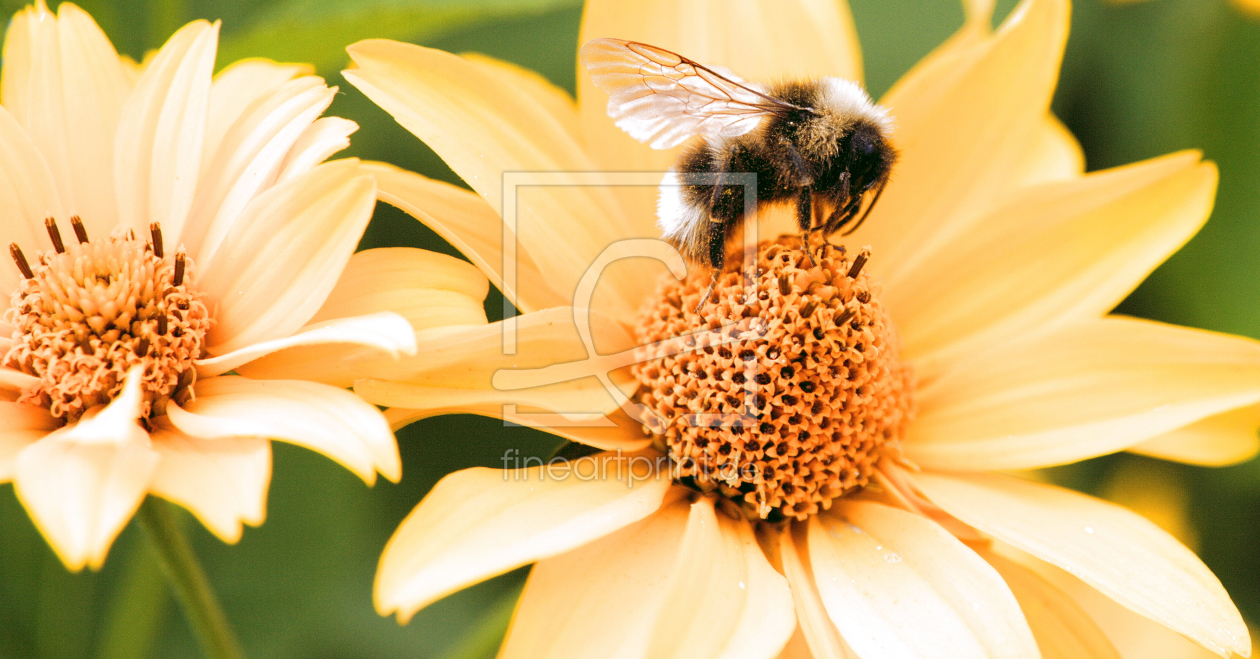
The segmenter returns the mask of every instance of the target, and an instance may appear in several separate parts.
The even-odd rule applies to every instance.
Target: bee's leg
[[[824,226],[824,234],[830,235],[846,225],[854,218],[860,209],[862,197],[858,196],[847,201],[847,202],[837,206],[835,210],[827,220]]]
[[[826,194],[826,201],[831,202],[832,212],[824,217],[820,214],[816,229],[823,233],[824,249],[830,244],[827,238],[840,226],[847,222],[849,218],[845,217],[846,213],[852,212],[850,195],[851,183],[851,175],[846,171],[841,173],[836,186]]]
[[[798,226],[801,232],[805,251],[809,258],[812,265],[817,265],[809,243],[813,233],[813,216],[812,201],[813,193],[812,188],[807,186],[800,189],[797,201],[797,216]]]
[[[813,216],[810,230],[811,238],[814,232],[822,233],[822,244],[820,247],[819,254],[825,256],[828,245],[826,235],[823,231],[828,213],[825,203],[828,199],[823,195],[818,195],[816,192],[813,207]]]
[[[699,314],[701,310],[708,301],[714,291],[720,275],[721,274],[720,270],[714,270],[710,283],[702,299],[693,312]]]
[[[844,235],[849,235],[858,229],[866,219],[875,206],[886,186],[888,178],[884,178],[880,183],[872,200],[856,224],[846,231]]]
[[[811,187],[804,187],[799,191],[797,202],[797,216],[798,226],[803,235],[813,226],[813,220],[812,199],[813,193]]]
[[[726,240],[726,222],[715,217],[711,217],[709,227],[709,263],[713,270],[713,275],[707,290],[694,311],[698,314],[711,297],[724,267]]]

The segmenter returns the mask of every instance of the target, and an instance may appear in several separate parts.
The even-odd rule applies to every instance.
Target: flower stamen
[[[863,249],[855,258],[852,266],[847,274],[848,278],[853,279],[859,276],[870,255],[869,249]]]
[[[34,277],[33,271],[30,266],[20,248],[16,243],[11,243],[9,247],[11,255],[20,271],[25,279],[30,279]]]
[[[14,328],[11,347],[4,358],[4,365],[38,377],[40,382],[23,391],[19,400],[45,406],[53,416],[68,422],[76,421],[88,408],[108,403],[121,390],[127,371],[136,366],[143,367],[144,417],[162,413],[168,400],[189,397],[195,377],[194,360],[201,356],[204,337],[211,323],[208,311],[191,285],[191,267],[182,248],[173,259],[165,256],[160,225],[155,222],[150,227],[153,243],[137,241],[132,231],[119,231],[105,240],[89,241],[80,218],[70,220],[80,243],[66,246],[53,218],[45,221],[54,249],[39,254],[38,265],[33,268],[15,243],[9,249],[24,278],[2,320]]]
[[[57,254],[65,253],[65,246],[54,218],[50,217],[45,219],[45,226]]]
[[[89,242],[85,226],[79,216],[75,215],[70,218],[73,229],[80,244]]]
[[[150,224],[150,228],[152,240],[151,244],[155,255],[159,259],[164,257],[164,247],[160,225],[157,221]]]

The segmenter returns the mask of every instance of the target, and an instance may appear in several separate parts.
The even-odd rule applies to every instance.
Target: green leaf
[[[323,75],[329,75],[347,64],[346,46],[360,40],[370,38],[387,38],[412,42],[428,41],[445,34],[485,22],[535,14],[579,4],[579,0],[480,0],[456,4],[447,0],[365,0],[351,4],[334,0],[289,0],[275,5],[245,27],[233,33],[226,25],[219,52],[220,65],[250,57],[263,57],[285,62],[310,62]]]

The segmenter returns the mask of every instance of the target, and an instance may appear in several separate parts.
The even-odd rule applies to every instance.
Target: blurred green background
[[[1074,7],[1073,30],[1054,108],[1082,142],[1091,171],[1194,146],[1220,164],[1222,175],[1216,210],[1206,229],[1121,306],[1124,313],[1260,337],[1260,46],[1260,20],[1245,16],[1225,0],[1159,0],[1123,5],[1081,0]],[[188,529],[249,657],[492,657],[526,573],[518,571],[445,599],[421,612],[405,628],[376,615],[371,605],[371,586],[378,555],[392,531],[437,479],[453,470],[478,465],[497,467],[506,448],[546,457],[558,442],[551,436],[488,419],[460,416],[418,422],[399,433],[405,479],[369,489],[347,471],[312,453],[277,443],[267,522],[234,546],[225,546],[185,515]],[[345,45],[365,37],[391,37],[457,52],[478,51],[532,68],[572,92],[581,6],[577,0],[83,0],[120,51],[139,59],[189,19],[223,19],[219,65],[250,55],[309,62],[342,91],[329,112],[360,123],[350,155],[386,161],[457,183],[442,162],[340,77]],[[199,657],[198,650],[135,523],[124,531],[101,572],[68,575],[32,526],[7,484],[0,487],[0,658]],[[1260,617],[1260,469],[1256,462],[1214,471],[1127,456],[1114,456],[1054,470],[1056,480],[1093,493],[1117,492],[1116,474],[1157,477],[1161,492],[1185,491],[1198,550],[1251,622]],[[868,85],[875,97],[962,23],[958,0],[850,0],[864,49]],[[362,246],[411,245],[455,253],[433,233],[390,208],[381,205]],[[501,314],[501,300],[493,291],[486,306],[493,319]],[[0,12],[8,17],[24,3],[0,0]],[[999,17],[1015,3],[999,2]]]

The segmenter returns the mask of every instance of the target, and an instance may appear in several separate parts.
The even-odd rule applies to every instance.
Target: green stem
[[[210,659],[241,659],[243,656],[233,633],[204,572],[178,522],[173,515],[169,504],[159,498],[149,497],[139,511],[138,518],[155,551],[160,566],[206,656]]]
[[[152,656],[156,641],[167,617],[171,596],[161,568],[154,554],[143,539],[138,537],[126,544],[126,556],[111,555],[110,560],[126,559],[122,564],[122,572],[109,597],[97,642],[97,659],[133,659]],[[118,553],[122,546],[112,551]]]

